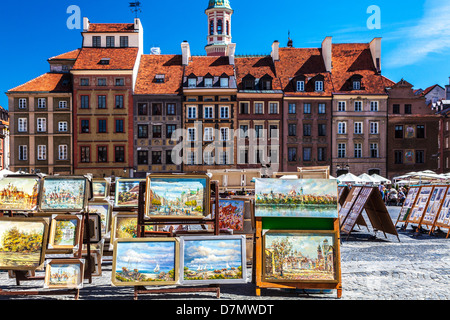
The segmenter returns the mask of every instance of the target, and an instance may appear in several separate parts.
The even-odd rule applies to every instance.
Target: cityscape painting
[[[153,285],[169,285],[178,283],[178,271],[179,259],[178,255],[179,249],[179,243],[177,239],[173,238],[142,238],[138,239],[118,239],[114,245],[114,252],[112,272],[112,284],[115,286],[133,286],[142,285],[146,286]]]
[[[67,177],[68,178],[58,177],[54,178],[46,177],[44,179],[40,205],[41,211],[72,212],[80,212],[84,210],[87,201],[86,190],[87,181],[85,178]]]
[[[82,288],[83,284],[84,267],[85,263],[84,259],[61,259],[59,260],[55,259],[49,261],[46,267],[45,282],[44,287],[50,289],[78,289]]]
[[[137,208],[139,199],[139,186],[140,182],[145,180],[139,179],[118,179],[116,182],[115,202],[114,207],[132,207]]]
[[[294,282],[298,281],[309,282],[331,282],[338,281],[335,252],[336,237],[334,233],[329,233],[317,231],[268,231],[264,236],[264,241],[263,250],[264,254],[263,265],[263,272],[265,281],[274,282]]]
[[[338,218],[338,189],[336,180],[314,179],[297,179],[293,180],[273,179],[256,179],[255,188],[255,194],[256,198],[255,205],[255,217],[303,217],[326,218]]]
[[[77,247],[80,239],[81,225],[81,217],[73,215],[59,215],[52,218],[50,233],[49,243],[48,247],[52,249],[72,249]]]
[[[146,207],[145,214],[147,218],[203,218],[209,214],[209,178],[206,176],[154,176],[150,175],[147,179]]]
[[[32,211],[36,209],[38,204],[38,199],[40,183],[40,178],[36,177],[24,177],[19,176],[17,177],[6,177],[0,180],[0,210],[17,211]]]

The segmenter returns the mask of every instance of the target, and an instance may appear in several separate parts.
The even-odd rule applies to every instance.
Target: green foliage
[[[16,226],[6,232],[4,236],[2,245],[0,248],[1,251],[5,252],[28,253],[38,252],[41,250],[43,237],[41,233],[31,233],[21,232]]]

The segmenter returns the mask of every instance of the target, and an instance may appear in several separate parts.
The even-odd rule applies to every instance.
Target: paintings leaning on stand
[[[0,180],[0,210],[11,211],[24,211],[24,212],[36,210],[37,208],[40,183],[40,178],[35,176],[31,177],[23,176],[17,176],[15,177],[6,177]]]
[[[87,187],[87,179],[83,177],[78,178],[76,177],[44,177],[40,206],[41,211],[68,212],[80,212],[84,210],[87,203],[87,195],[86,191]]]

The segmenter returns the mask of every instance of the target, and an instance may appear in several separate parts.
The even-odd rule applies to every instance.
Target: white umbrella
[[[377,174],[372,174],[371,177],[375,179],[376,181],[377,179],[377,183],[380,183],[391,184],[391,181],[390,180],[383,177]]]
[[[300,178],[296,175],[285,175],[283,176],[282,176],[278,179],[289,180],[296,180]]]
[[[11,171],[6,169],[4,169],[0,171],[0,177],[4,177],[4,176],[13,174],[15,173]]]
[[[358,177],[368,183],[372,183],[374,184],[378,183],[378,180],[375,179],[369,175],[365,173],[363,174],[362,174]]]
[[[337,178],[337,179],[339,182],[350,183],[363,183],[364,181],[358,177],[352,174],[353,173],[348,173],[343,175],[342,175]]]

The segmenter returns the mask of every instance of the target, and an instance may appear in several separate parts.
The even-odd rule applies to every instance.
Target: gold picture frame
[[[43,178],[40,195],[39,208],[39,212],[64,213],[82,213],[86,210],[89,198],[89,186],[88,179],[83,176],[49,176]],[[82,181],[78,186],[80,189],[76,190],[76,188],[71,190],[71,188],[76,181]],[[60,187],[64,190],[63,194],[57,194],[56,190],[61,191]]]
[[[46,267],[44,284],[44,288],[51,289],[81,289],[83,286],[84,277],[85,261],[84,259],[53,259],[48,261]]]
[[[92,182],[92,187],[93,199],[96,200],[103,200],[109,197],[110,195],[110,182],[105,179],[93,179]],[[99,188],[100,184],[102,186]],[[104,190],[103,191],[103,192],[100,191]]]
[[[81,231],[82,217],[77,215],[53,215],[50,228],[50,234],[48,244],[48,249],[61,249],[76,250],[79,246]],[[69,225],[67,226],[58,224],[63,221],[72,222],[72,224],[76,222],[75,228],[73,228]]]

